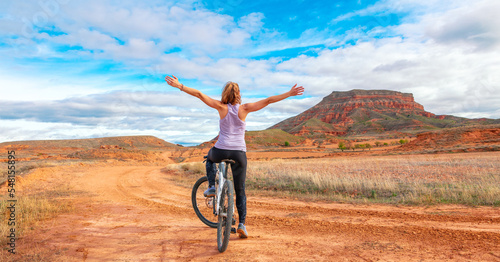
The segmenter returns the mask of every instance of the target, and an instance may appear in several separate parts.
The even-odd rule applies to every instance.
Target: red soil
[[[86,165],[52,168],[39,170],[24,178],[19,187],[19,195],[28,190],[50,190],[65,183],[76,192],[60,201],[72,201],[76,206],[76,211],[39,224],[18,241],[18,253],[14,257],[5,250],[0,251],[0,261],[33,261],[33,257],[45,261],[274,261],[278,260],[293,261],[315,260],[346,261],[447,261],[500,261],[500,215],[498,208],[451,206],[417,207],[399,207],[380,205],[356,205],[332,203],[314,203],[288,199],[248,196],[248,214],[247,227],[250,237],[243,241],[232,234],[227,252],[220,254],[216,249],[216,230],[203,225],[193,212],[190,201],[190,189],[175,185],[173,178],[179,174],[163,172],[161,167],[143,166],[108,166],[100,164],[92,166]]]

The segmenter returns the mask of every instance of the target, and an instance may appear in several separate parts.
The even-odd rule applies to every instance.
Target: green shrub
[[[346,147],[344,143],[345,142],[339,142],[338,146],[339,150],[340,148],[343,152],[345,148],[346,150]]]

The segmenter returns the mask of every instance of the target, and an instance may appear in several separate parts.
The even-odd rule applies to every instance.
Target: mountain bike
[[[201,177],[193,186],[191,198],[192,198],[192,204],[196,214],[203,223],[213,228],[217,228],[217,243],[219,252],[224,252],[227,248],[229,241],[230,233],[236,233],[236,229],[231,226],[236,224],[234,216],[234,191],[232,182],[228,180],[227,175],[229,164],[234,164],[234,160],[224,159],[218,165],[215,184],[216,194],[214,197],[205,197],[203,193],[208,187],[208,180],[206,176]]]

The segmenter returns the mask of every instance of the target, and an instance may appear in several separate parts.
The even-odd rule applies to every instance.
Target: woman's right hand
[[[297,87],[297,84],[295,84],[291,89],[289,92],[290,96],[293,96],[302,95],[304,91],[304,88],[301,86]]]
[[[173,75],[171,76],[173,77],[171,77],[167,75],[165,78],[165,80],[170,86],[175,87],[180,89],[182,86],[178,80],[178,78]]]

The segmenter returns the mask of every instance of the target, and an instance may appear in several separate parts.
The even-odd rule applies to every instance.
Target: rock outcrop
[[[484,151],[500,151],[500,125],[473,126],[445,129],[418,134],[416,139],[400,147],[393,149],[393,151],[400,152],[404,151],[411,152],[431,153],[446,152],[461,152]]]

